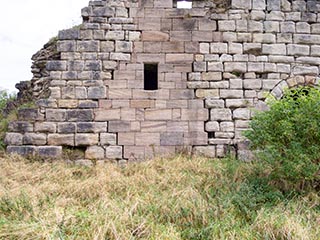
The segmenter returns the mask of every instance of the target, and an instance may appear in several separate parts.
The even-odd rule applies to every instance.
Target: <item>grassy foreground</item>
[[[320,239],[320,198],[319,193],[294,194],[282,193],[255,176],[252,163],[244,163],[231,159],[215,160],[204,158],[191,158],[180,155],[170,159],[158,159],[148,162],[130,165],[125,168],[120,168],[114,165],[98,166],[91,168],[67,165],[63,163],[46,163],[30,162],[18,157],[0,157],[0,239],[142,239],[207,239]]]

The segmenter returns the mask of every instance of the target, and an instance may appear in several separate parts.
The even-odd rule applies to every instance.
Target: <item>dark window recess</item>
[[[158,88],[158,64],[144,64],[144,90],[157,90]]]

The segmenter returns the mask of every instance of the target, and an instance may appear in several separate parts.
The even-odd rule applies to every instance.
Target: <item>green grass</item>
[[[254,171],[254,163],[245,163],[230,159],[217,160],[198,157],[194,158],[179,155],[169,159],[156,159],[152,161],[136,164],[131,164],[123,169],[112,164],[100,165],[91,168],[68,165],[59,162],[49,163],[29,162],[19,157],[3,156],[0,160],[0,239],[152,239],[206,239],[320,239],[320,195],[316,192],[299,193],[281,192],[261,178],[257,177]]]

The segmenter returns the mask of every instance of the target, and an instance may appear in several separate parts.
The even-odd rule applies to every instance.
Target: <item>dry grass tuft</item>
[[[319,219],[320,205],[319,193],[310,193],[304,196],[286,196],[275,189],[258,181],[252,180],[252,164],[239,162],[233,159],[215,160],[198,157],[193,159],[180,155],[170,159],[156,159],[152,161],[130,165],[124,168],[111,164],[89,168],[65,164],[61,162],[49,163],[29,162],[20,157],[0,156],[0,239],[133,239],[282,239],[320,239]]]

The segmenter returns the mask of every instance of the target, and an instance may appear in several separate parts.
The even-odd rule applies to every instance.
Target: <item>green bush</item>
[[[251,129],[244,134],[251,142],[252,149],[254,149],[263,169],[264,173],[272,182],[286,189],[296,187],[301,190],[307,186],[312,187],[319,187],[320,181],[320,174],[319,170],[320,162],[320,92],[318,88],[313,88],[301,87],[294,90],[286,91],[282,100],[274,100],[269,103],[270,110],[265,112],[257,113],[250,124]]]
[[[7,130],[8,122],[9,122],[11,118],[10,114],[9,116],[5,116],[3,112],[6,106],[7,102],[14,99],[15,98],[15,94],[11,94],[9,93],[5,90],[0,90],[0,150],[3,150],[5,147],[4,140],[5,134]]]

